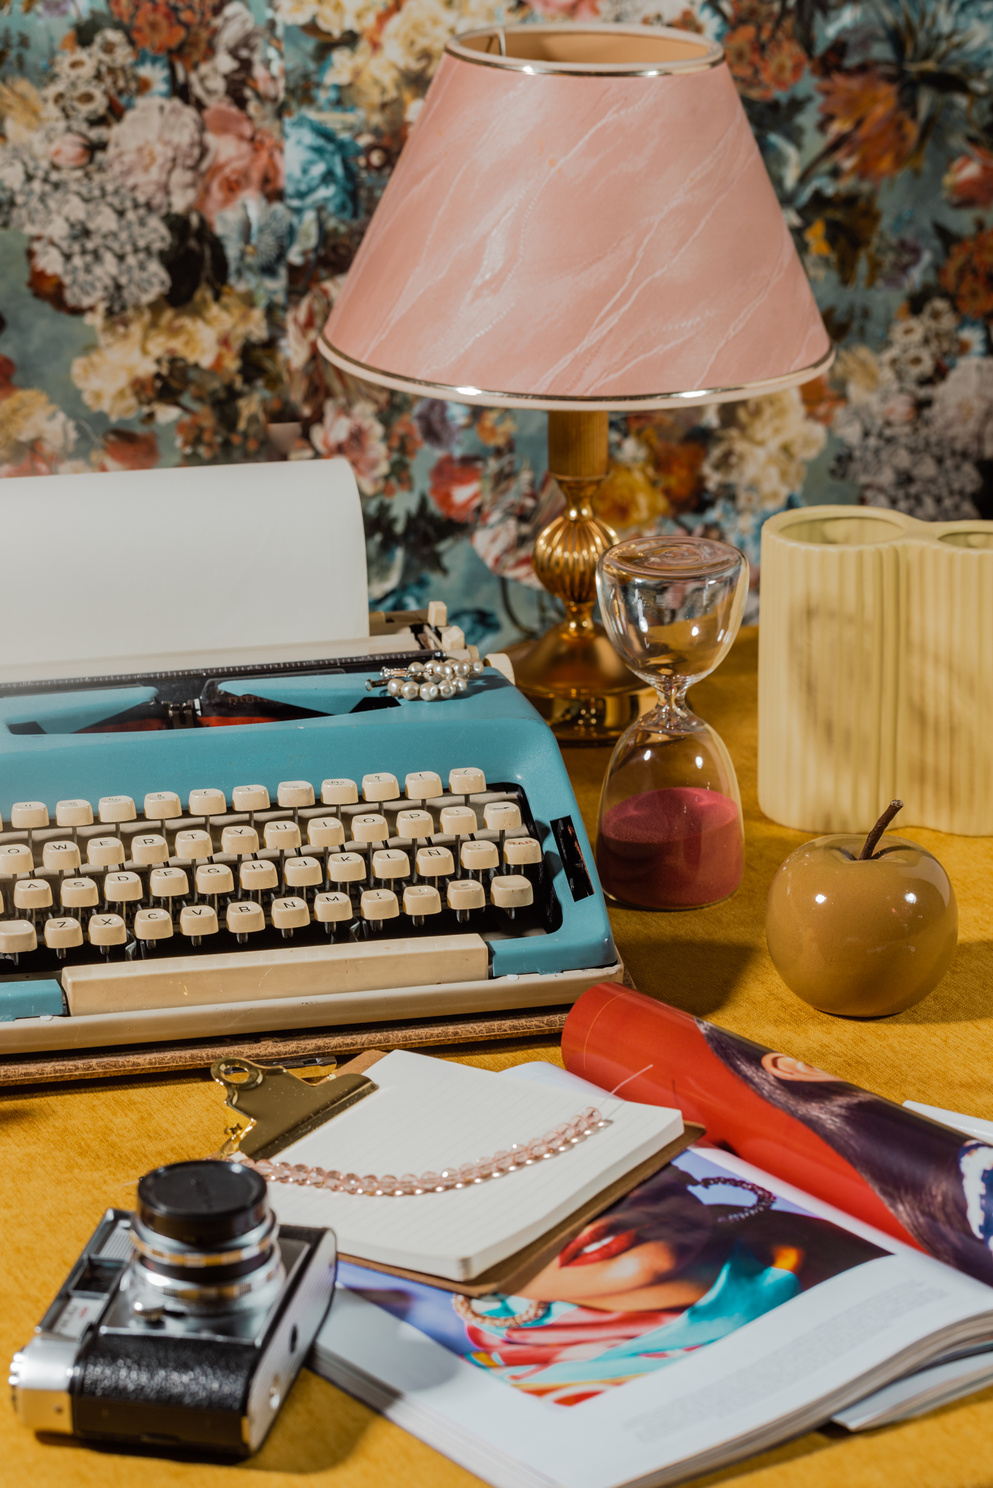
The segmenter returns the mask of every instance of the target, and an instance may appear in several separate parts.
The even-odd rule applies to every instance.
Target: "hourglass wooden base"
[[[603,411],[550,411],[548,426],[549,470],[559,484],[566,502],[565,511],[538,534],[533,559],[535,574],[547,591],[562,599],[567,617],[535,642],[523,642],[508,652],[515,669],[515,681],[563,743],[601,743],[616,740],[644,708],[645,684],[624,665],[609,641],[602,626],[592,619],[597,563],[604,552],[617,541],[616,533],[595,515],[591,503],[608,465],[608,414]]]

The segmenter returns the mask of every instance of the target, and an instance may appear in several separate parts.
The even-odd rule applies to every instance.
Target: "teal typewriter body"
[[[0,1055],[32,1053],[561,1005],[620,969],[593,857],[557,743],[547,726],[501,672],[487,665],[460,695],[440,701],[400,700],[366,688],[379,675],[380,657],[339,672],[214,674],[212,716],[179,717],[153,679],[114,679],[106,685],[23,685],[0,696]]]

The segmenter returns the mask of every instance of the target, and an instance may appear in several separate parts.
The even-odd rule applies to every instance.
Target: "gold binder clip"
[[[253,1160],[269,1159],[377,1089],[377,1085],[363,1073],[346,1073],[311,1084],[281,1066],[261,1066],[245,1057],[217,1059],[211,1066],[211,1076],[226,1090],[226,1105],[242,1122],[226,1128],[226,1140],[218,1155],[224,1157],[239,1151]]]

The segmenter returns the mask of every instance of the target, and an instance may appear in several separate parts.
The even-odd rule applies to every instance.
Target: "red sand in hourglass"
[[[645,908],[668,909],[700,907],[730,896],[739,886],[743,871],[743,844],[736,801],[718,791],[689,787],[674,787],[639,793],[610,808],[602,819],[596,854],[599,874],[605,891],[627,903]]]

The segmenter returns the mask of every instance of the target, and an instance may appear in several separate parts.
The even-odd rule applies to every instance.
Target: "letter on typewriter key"
[[[65,879],[60,886],[60,899],[63,907],[77,909],[96,906],[99,901],[99,892],[97,884],[94,879],[87,877]]]
[[[398,849],[374,851],[372,861],[373,875],[377,878],[386,881],[409,878],[410,874],[410,863],[406,853]]]
[[[112,868],[125,861],[125,852],[123,842],[115,837],[96,837],[89,839],[87,846],[87,865],[111,867]]]
[[[77,919],[70,917],[53,917],[45,921],[44,934],[45,944],[49,949],[64,950],[80,946],[83,942],[82,927]]]
[[[265,914],[259,905],[250,901],[239,901],[228,906],[226,912],[226,927],[229,932],[235,934],[242,943],[251,934],[265,930]]]
[[[277,790],[277,802],[280,808],[297,809],[312,807],[315,803],[314,789],[310,782],[306,781],[279,782]]]
[[[354,913],[349,895],[341,892],[328,892],[319,894],[314,898],[314,913],[317,921],[329,926],[335,923],[353,920]]]
[[[149,892],[152,897],[163,898],[184,898],[189,892],[189,881],[185,871],[178,868],[165,867],[152,870],[149,876]]]
[[[69,841],[45,842],[43,849],[43,867],[45,871],[61,873],[78,870],[81,863],[79,847],[75,842]]]
[[[9,877],[25,873],[29,874],[34,872],[34,860],[32,850],[25,844],[1,844],[0,849],[0,877]]]
[[[234,893],[234,881],[231,868],[225,864],[202,864],[195,869],[195,885],[197,893],[212,896]]]
[[[453,855],[448,848],[433,846],[418,849],[415,861],[416,872],[420,877],[435,879],[454,875],[455,867]]]
[[[128,796],[119,795],[100,798],[98,804],[98,811],[99,821],[103,824],[113,824],[131,821],[136,819],[136,810],[134,800]]]
[[[132,860],[137,866],[152,866],[168,862],[169,850],[165,837],[159,834],[144,834],[133,837],[131,842]]]
[[[296,888],[312,887],[323,882],[324,874],[322,864],[316,858],[309,856],[298,856],[287,860],[285,867],[285,879],[288,886]]]
[[[361,916],[375,926],[385,920],[399,917],[399,904],[395,893],[391,890],[375,889],[364,891],[361,896]]]
[[[218,933],[219,927],[217,913],[213,906],[200,904],[182,907],[180,917],[180,934],[197,941],[202,937]]]
[[[429,838],[434,832],[434,822],[430,812],[422,810],[403,810],[398,813],[396,820],[397,835],[408,840],[415,841]]]
[[[179,796],[175,792],[165,791],[145,794],[143,805],[143,813],[146,819],[152,821],[164,821],[173,819],[182,815],[182,808]]]
[[[87,933],[91,944],[106,947],[125,944],[127,937],[127,931],[123,917],[113,913],[95,914],[90,916],[87,927]]]
[[[177,832],[175,840],[175,856],[182,861],[193,862],[202,861],[211,857],[213,853],[213,843],[209,831],[198,830],[185,830]]]
[[[92,807],[89,801],[77,798],[58,801],[56,807],[56,821],[58,826],[62,827],[77,828],[81,826],[90,826],[93,822],[93,816]]]
[[[486,784],[484,772],[480,769],[475,767],[464,767],[451,770],[449,777],[449,789],[452,794],[465,796],[485,792]]]
[[[274,849],[282,851],[290,851],[298,849],[301,845],[301,836],[300,829],[296,822],[291,820],[274,820],[266,823],[264,827],[264,841],[267,849]]]
[[[272,900],[271,913],[273,926],[285,933],[309,925],[309,907],[303,898],[295,896],[287,896]]]
[[[134,932],[136,939],[142,941],[153,942],[173,937],[174,932],[172,918],[169,912],[163,909],[151,908],[142,908],[135,913]]]
[[[232,792],[232,807],[235,812],[252,812],[270,809],[269,793],[266,786],[256,785],[235,786]]]
[[[221,849],[223,853],[238,856],[250,856],[258,852],[260,844],[257,831],[253,828],[246,826],[229,826],[222,829]]]
[[[403,907],[405,913],[413,918],[415,923],[421,923],[426,916],[440,913],[442,908],[440,894],[435,886],[426,885],[411,885],[404,888]]]
[[[14,803],[11,809],[11,827],[16,830],[30,830],[47,827],[49,823],[49,815],[46,804],[42,802],[31,801]]]
[[[331,882],[357,882],[365,879],[367,872],[367,866],[364,857],[358,853],[346,852],[338,854],[330,854],[328,860],[328,877]]]
[[[341,846],[345,843],[345,834],[343,824],[336,816],[324,816],[312,819],[307,823],[308,844],[315,847],[326,849]]]
[[[462,867],[470,872],[481,872],[499,867],[499,856],[496,844],[487,840],[464,842],[461,848],[460,859]]]
[[[444,793],[441,780],[438,774],[432,771],[419,771],[406,774],[405,780],[405,794],[410,801],[423,801],[431,799]]]
[[[249,860],[242,863],[239,868],[239,880],[241,889],[246,892],[259,892],[271,890],[278,886],[278,872],[275,864],[268,860]]]
[[[215,788],[200,788],[189,791],[189,815],[207,817],[218,814],[224,814],[227,810],[227,802],[224,792]]]
[[[470,912],[483,908],[485,904],[485,894],[482,884],[472,879],[458,879],[450,881],[447,887],[447,902],[450,908],[454,910],[459,920],[464,921]]]
[[[516,803],[508,802],[496,802],[485,805],[483,814],[486,828],[503,832],[519,829],[522,825],[520,809]]]
[[[140,901],[143,897],[143,885],[139,876],[132,872],[118,872],[105,874],[104,885],[104,891],[105,899],[109,902],[131,902]]]
[[[344,805],[358,803],[358,790],[355,781],[345,778],[330,778],[323,781],[321,795],[322,804],[331,805]]]
[[[369,803],[386,802],[397,799],[400,795],[399,785],[396,777],[388,773],[375,773],[362,776],[362,791],[363,799]]]
[[[354,841],[367,843],[371,842],[386,841],[389,835],[388,826],[385,817],[379,814],[371,813],[351,817],[352,836]]]
[[[458,837],[470,836],[477,830],[478,824],[475,813],[470,807],[464,806],[442,808],[440,815],[442,832]]]
[[[13,908],[33,912],[49,908],[52,904],[52,895],[51,886],[47,880],[39,879],[28,879],[15,882],[13,893]]]
[[[504,847],[504,855],[505,861],[508,865],[519,866],[534,864],[540,864],[542,860],[542,853],[540,845],[535,839],[528,837],[520,837],[506,840]]]

